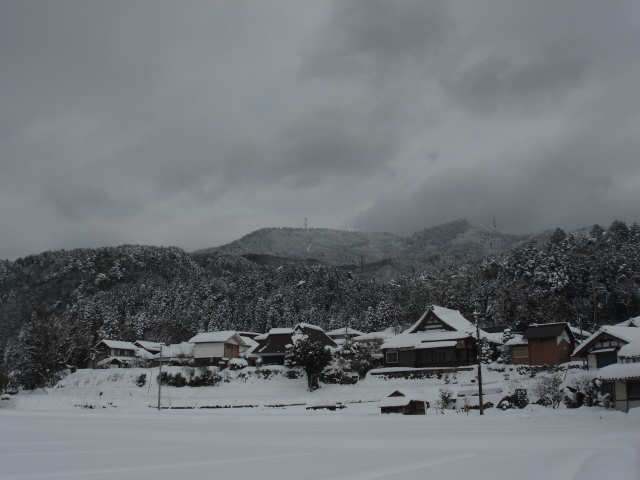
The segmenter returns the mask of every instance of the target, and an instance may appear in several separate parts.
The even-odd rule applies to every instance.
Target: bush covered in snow
[[[538,400],[534,403],[546,406],[550,406],[553,408],[557,408],[563,400],[564,396],[564,393],[561,387],[563,380],[560,374],[546,374],[544,375],[540,375],[532,384],[532,393],[538,397]]]
[[[241,370],[247,367],[248,367],[248,363],[246,359],[242,358],[234,358],[229,360],[228,366],[230,370],[234,371]]]
[[[352,343],[345,343],[338,348],[335,353],[335,361],[336,367],[346,372],[355,372],[360,378],[364,378],[370,370],[380,367],[382,362],[379,357],[380,347],[376,344],[354,342]]]

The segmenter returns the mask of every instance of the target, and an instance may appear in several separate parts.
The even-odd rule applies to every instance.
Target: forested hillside
[[[273,262],[273,258],[294,262],[349,267],[367,267],[367,273],[382,279],[389,279],[401,274],[412,274],[418,271],[435,270],[458,264],[479,261],[489,255],[500,255],[527,243],[544,244],[549,240],[552,230],[520,235],[510,234],[466,220],[460,219],[415,233],[412,237],[405,238],[387,233],[365,232],[353,232],[328,229],[262,228],[226,245],[194,252],[200,255],[216,252],[222,252],[238,255],[252,255],[255,263]]]
[[[51,374],[65,364],[83,366],[99,338],[181,342],[202,331],[235,329],[262,332],[272,327],[289,326],[302,321],[333,329],[346,325],[365,332],[410,324],[431,304],[457,309],[470,320],[476,314],[483,325],[506,324],[521,328],[533,322],[569,321],[589,329],[640,314],[640,228],[615,221],[608,230],[595,225],[587,235],[578,239],[557,229],[546,244],[536,247],[532,243],[502,256],[490,256],[479,262],[459,263],[442,270],[427,269],[386,282],[334,266],[309,266],[293,263],[280,266],[259,266],[243,257],[221,252],[190,254],[176,248],[135,246],[50,252],[0,263],[0,346],[5,370],[20,371],[23,380],[43,385]]]

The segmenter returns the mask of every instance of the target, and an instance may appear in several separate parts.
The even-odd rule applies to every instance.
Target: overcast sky
[[[48,250],[128,244],[175,245],[190,251],[224,244],[262,227],[303,227],[305,216],[310,227],[389,232],[405,236],[461,217],[490,226],[495,214],[498,229],[518,234],[556,226],[568,230],[597,223],[607,226],[615,219],[640,222],[640,3],[636,1],[375,1],[94,1],[0,1],[0,258],[15,258]]]

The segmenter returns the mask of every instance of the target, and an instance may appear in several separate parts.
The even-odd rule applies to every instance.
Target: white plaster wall
[[[194,350],[194,358],[225,357],[224,347],[224,343],[196,343]]]

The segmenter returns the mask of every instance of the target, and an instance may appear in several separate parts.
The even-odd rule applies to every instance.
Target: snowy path
[[[577,411],[491,412],[484,417],[449,414],[412,417],[378,414],[374,404],[352,405],[340,412],[306,412],[304,408],[189,411],[137,412],[97,411],[47,412],[0,409],[0,480],[55,479],[59,478],[103,480],[152,478],[158,480],[253,478],[288,480],[317,479],[348,480],[448,478],[578,480],[613,478],[617,480],[638,480],[640,476],[640,415],[584,409]]]

